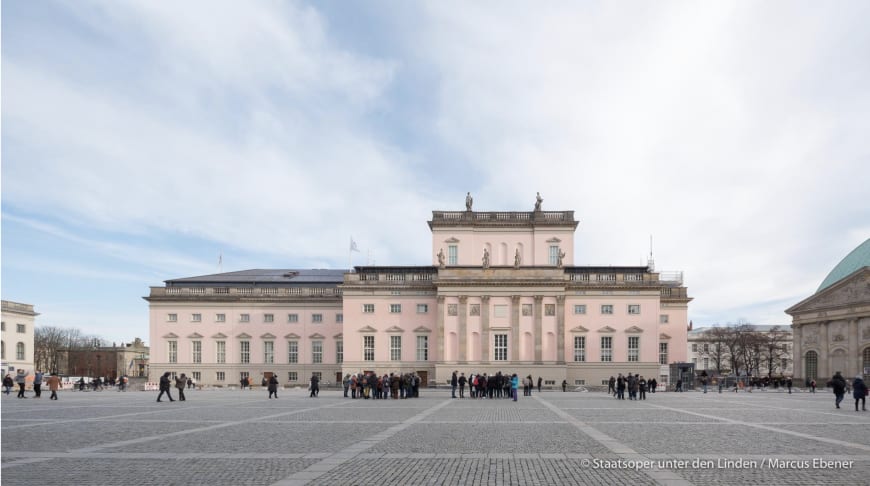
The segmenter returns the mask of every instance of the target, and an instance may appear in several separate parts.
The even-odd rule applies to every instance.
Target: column
[[[565,295],[560,295],[555,298],[557,302],[556,307],[557,327],[556,334],[557,342],[556,340],[557,351],[556,360],[557,364],[565,364],[565,310],[564,306],[565,302]]]
[[[534,338],[535,342],[534,353],[534,364],[542,364],[542,337],[543,297],[542,295],[536,295],[534,298]]]
[[[854,318],[849,320],[848,327],[848,348],[847,363],[845,372],[847,377],[853,377],[857,374],[863,373],[862,362],[861,356],[859,354],[858,320]]]
[[[511,298],[511,340],[509,352],[509,356],[510,360],[515,362],[520,360],[520,349],[519,340],[520,336],[519,325],[521,302],[521,295],[513,295]],[[489,342],[486,345],[488,349]]]
[[[468,296],[459,296],[459,340],[458,361],[463,364],[467,362],[467,319],[468,313],[467,306]]]
[[[481,349],[481,361],[484,363],[490,363],[489,342],[490,336],[489,332],[490,328],[490,296],[485,295],[481,297],[481,337],[480,341]]]
[[[793,372],[792,374],[794,378],[800,378],[805,381],[801,383],[794,382],[795,386],[802,386],[805,382],[807,377],[804,374],[803,364],[802,335],[802,331],[800,326],[794,323],[792,327],[793,333],[792,341],[793,363]]]
[[[444,352],[445,333],[444,324],[444,318],[446,310],[444,305],[445,297],[441,295],[437,295],[437,333],[436,337],[438,349],[438,361],[442,362],[447,361]]]
[[[818,362],[819,370],[819,378],[827,380],[833,377],[831,357],[829,352],[828,327],[828,321],[818,321],[819,343],[819,358]]]

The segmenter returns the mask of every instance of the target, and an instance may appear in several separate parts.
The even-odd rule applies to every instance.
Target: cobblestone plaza
[[[179,484],[238,485],[366,484],[391,485],[438,484],[807,484],[870,484],[870,412],[856,412],[850,396],[837,411],[832,393],[674,393],[649,394],[646,401],[618,401],[602,393],[548,391],[513,402],[509,400],[450,399],[450,391],[423,389],[421,398],[404,400],[350,400],[337,390],[322,391],[319,398],[309,398],[305,389],[281,390],[279,400],[268,400],[265,391],[204,390],[187,392],[187,402],[155,403],[156,392],[61,392],[59,401],[2,395],[2,484],[160,485]]]

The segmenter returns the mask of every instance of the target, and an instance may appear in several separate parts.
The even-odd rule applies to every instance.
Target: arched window
[[[23,342],[18,342],[16,346],[16,359],[22,361],[20,360],[25,360],[25,346]]]
[[[818,379],[818,354],[814,351],[808,351],[805,356],[805,370],[806,378],[809,379],[814,380]]]

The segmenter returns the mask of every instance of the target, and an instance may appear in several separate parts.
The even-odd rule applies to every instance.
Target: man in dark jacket
[[[319,379],[316,374],[312,374],[312,376],[310,380],[310,397],[317,397],[317,396],[319,392]]]
[[[458,378],[457,371],[454,371],[451,378],[450,383],[451,385],[452,399],[456,399],[456,390],[458,386]]]
[[[273,372],[268,381],[269,400],[274,396],[277,400],[277,391],[279,383],[276,375]],[[346,398],[346,391],[345,396]]]
[[[836,372],[831,381],[831,385],[835,396],[835,405],[838,410],[840,408],[840,404],[844,398],[845,393],[846,383],[840,372]]]
[[[159,384],[159,388],[160,392],[157,398],[157,402],[161,402],[161,398],[165,392],[171,402],[175,400],[171,396],[170,392],[171,388],[170,372],[166,372],[160,377]]]
[[[858,374],[855,378],[853,382],[853,396],[855,399],[855,410],[859,412],[859,400],[861,403],[863,411],[867,411],[866,406],[867,386],[863,380],[862,375]]]

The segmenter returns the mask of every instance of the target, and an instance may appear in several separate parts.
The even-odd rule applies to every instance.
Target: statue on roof
[[[561,247],[558,251],[557,260],[557,267],[562,269],[563,265],[563,260],[566,255],[564,251],[561,250]]]
[[[466,211],[471,211],[472,209],[473,199],[469,192],[468,191],[465,201]]]
[[[443,251],[443,248],[441,248],[437,255],[438,263],[438,264],[440,268],[444,268],[445,266],[445,255]]]
[[[484,269],[488,269],[490,266],[490,255],[488,249],[484,248],[484,251],[482,261],[482,265]]]
[[[537,192],[535,205],[534,208],[535,211],[541,211],[541,207],[543,200],[540,194],[540,192]]]
[[[515,254],[514,268],[519,268],[521,263],[521,254],[519,248],[517,248]]]

